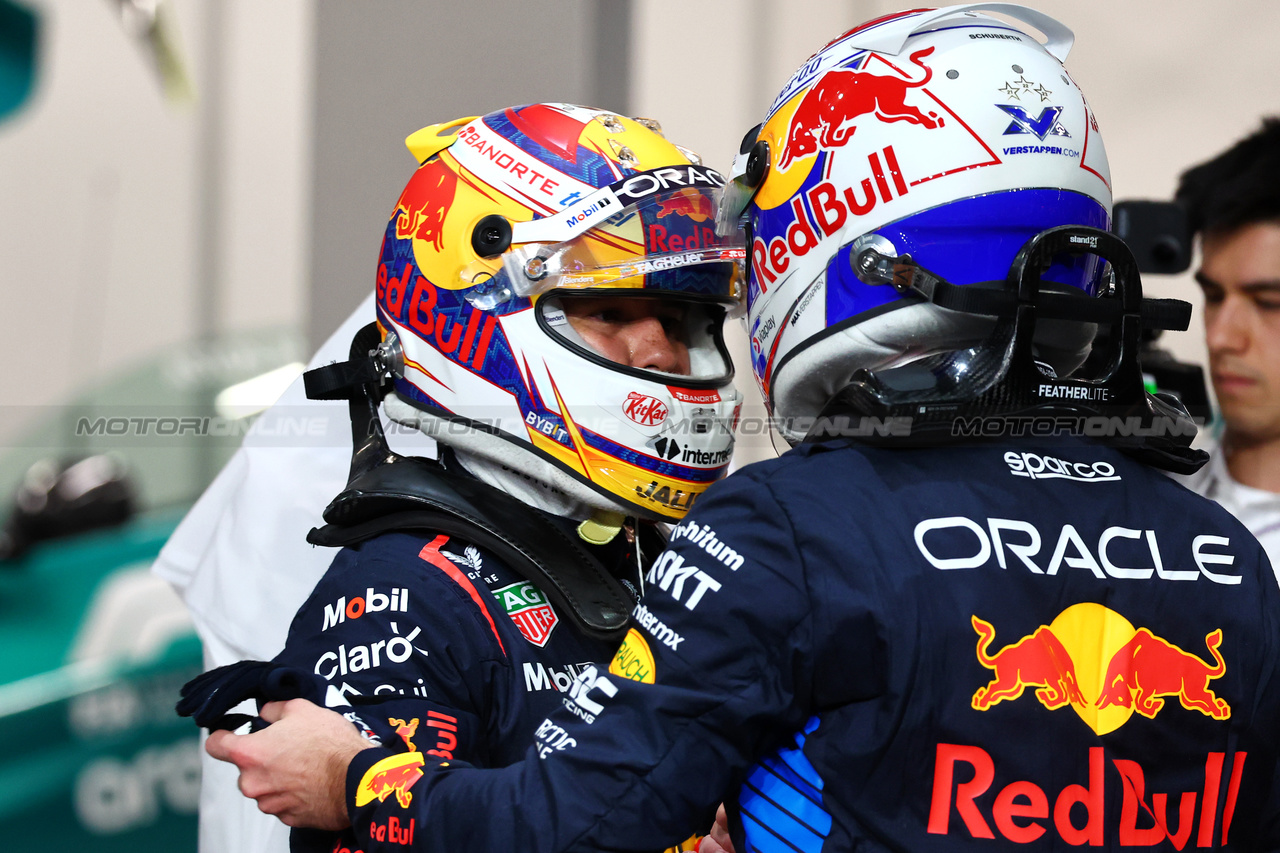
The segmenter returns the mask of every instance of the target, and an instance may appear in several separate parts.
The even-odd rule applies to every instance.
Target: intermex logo
[[[1105,482],[1118,481],[1122,478],[1111,464],[1103,461],[1091,462],[1075,462],[1055,457],[1028,452],[1019,452],[1009,451],[1004,454],[1004,459],[1012,475],[1034,479],[1063,479],[1079,482]]]

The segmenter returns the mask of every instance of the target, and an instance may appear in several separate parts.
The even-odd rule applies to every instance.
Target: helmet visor
[[[558,342],[609,368],[659,382],[694,387],[718,387],[729,382],[734,372],[721,335],[726,307],[715,302],[625,290],[602,291],[558,290],[537,301],[539,324]]]
[[[716,232],[718,192],[724,181],[719,174],[702,166],[688,165],[653,170],[629,177],[599,191],[557,214],[512,226],[512,249],[502,256],[502,267],[489,278],[479,280],[466,297],[479,307],[489,311],[512,299],[529,298],[553,289],[630,289],[705,297],[729,304],[739,300],[746,247],[740,230],[723,236]]]

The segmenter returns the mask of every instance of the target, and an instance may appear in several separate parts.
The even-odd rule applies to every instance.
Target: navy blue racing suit
[[[608,661],[618,642],[588,638],[530,582],[484,550],[443,535],[392,531],[342,550],[293,620],[286,645],[276,662],[312,672],[352,707],[336,706],[371,738],[400,753],[416,752],[434,761],[455,759],[479,766],[504,766],[524,756],[533,728],[543,720],[580,671],[594,661]],[[294,851],[334,851],[360,849],[351,837],[325,832],[294,830],[290,844]],[[621,534],[608,546],[593,549],[600,560],[624,578],[639,580],[631,549]]]
[[[361,851],[566,851],[655,849],[690,834],[727,798],[737,851],[963,850],[1088,847],[1276,849],[1278,842],[1275,776],[1280,728],[1280,592],[1258,542],[1225,511],[1116,450],[1084,443],[892,450],[833,443],[804,445],[779,459],[750,466],[707,492],[650,570],[631,630],[609,667],[585,669],[541,726],[524,761],[494,771],[429,760],[410,766],[384,749],[366,749],[347,768],[348,806]]]

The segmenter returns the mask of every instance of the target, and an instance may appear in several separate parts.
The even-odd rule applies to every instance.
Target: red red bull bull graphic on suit
[[[1195,837],[1196,847],[1226,845],[1248,753],[1207,752],[1203,759],[1203,782],[1198,790],[1147,793],[1146,772],[1139,760],[1109,756],[1104,746],[1088,749],[1088,778],[1051,792],[1031,781],[1014,781],[988,797],[999,771],[990,752],[977,745],[938,743],[927,832],[932,834],[969,833],[972,837],[1030,843],[1052,829],[1069,845],[1100,845],[1116,839],[1121,846],[1152,846],[1168,841],[1180,851]],[[1047,710],[1056,711],[1069,705],[1098,736],[1109,733],[1128,723],[1134,711],[1152,720],[1159,712],[1176,713],[1165,700],[1176,697],[1181,708],[1220,721],[1231,717],[1230,705],[1213,692],[1211,682],[1225,674],[1227,664],[1220,650],[1224,633],[1216,628],[1204,635],[1209,661],[1172,643],[1147,628],[1134,628],[1124,617],[1099,603],[1082,603],[1065,609],[1051,623],[994,651],[996,628],[977,615],[972,616],[978,662],[993,673],[990,682],[977,688],[970,703],[973,710],[987,712],[1000,703],[1018,701],[1028,688]],[[1106,816],[1104,791],[1109,784],[1121,784],[1122,798],[1118,820]]]
[[[994,636],[994,628],[975,615],[971,621],[980,638],[977,649],[978,661],[994,672],[993,681],[973,694],[972,707],[977,710],[984,710],[1005,699],[1017,699],[1027,687],[1036,687],[1035,695],[1047,709],[1053,710],[1069,703],[1084,705],[1071,656],[1049,626],[1041,626],[1031,635],[1003,648],[994,656],[988,655],[987,650]]]
[[[1035,697],[1050,711],[1070,704],[1085,723],[1099,735],[1118,729],[1136,712],[1152,720],[1166,706],[1166,697],[1176,698],[1181,708],[1222,721],[1231,716],[1229,704],[1214,693],[1210,683],[1226,673],[1226,663],[1219,649],[1223,641],[1222,630],[1212,630],[1204,636],[1209,662],[1163,639],[1146,627],[1135,629],[1123,616],[1099,604],[1085,602],[1066,609],[1050,623],[992,653],[996,629],[975,614],[971,621],[978,636],[977,655],[979,662],[993,673],[991,682],[975,691],[971,704],[975,710],[986,711],[999,702],[1017,700],[1027,688],[1035,688]]]
[[[417,752],[417,746],[413,743],[412,739],[415,735],[419,724],[419,718],[413,718],[409,721],[395,718],[389,718],[388,722],[395,727],[396,734],[402,739],[410,752]]]
[[[424,762],[423,754],[415,751],[391,756],[380,761],[371,767],[362,778],[358,786],[355,800],[357,807],[367,804],[375,800],[384,801],[393,794],[401,808],[408,808],[412,800],[412,794],[410,790],[424,774],[420,768]]]

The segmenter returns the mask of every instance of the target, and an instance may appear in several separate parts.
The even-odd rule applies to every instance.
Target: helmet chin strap
[[[557,516],[581,521],[577,529],[579,537],[592,545],[603,545],[613,540],[624,526],[626,515],[620,508],[604,509],[573,498],[555,487],[520,472],[499,462],[454,448],[454,455],[465,470],[486,484],[500,490],[525,503]]]
[[[451,447],[454,456],[465,471],[486,484],[502,491],[528,505],[536,507],[552,515],[580,521],[577,531],[580,538],[592,545],[604,545],[616,538],[626,522],[626,513],[619,507],[604,508],[572,497],[554,486],[523,473],[499,461]]]
[[[509,494],[527,504],[558,516],[584,521],[597,512],[632,514],[622,505],[613,502],[558,470],[554,466],[503,438],[474,429],[459,431],[445,420],[416,408],[391,391],[383,401],[383,407],[390,420],[417,429],[455,450],[467,471],[482,481]]]
[[[455,448],[454,453],[464,469],[481,481],[522,501],[557,516],[579,520],[588,518],[596,509],[553,486],[523,473],[501,462],[460,449]]]
[[[446,444],[461,467],[482,482],[546,513],[578,521],[577,533],[582,540],[593,545],[604,545],[614,540],[626,524],[627,514],[622,507],[610,504],[605,498],[593,496],[595,501],[585,501],[570,495],[555,486],[528,475],[500,461]],[[415,417],[412,422],[399,420],[391,411],[404,403],[392,394],[387,398],[394,401],[388,409],[388,416],[400,423],[413,426],[429,434],[422,417]],[[515,448],[510,453],[520,453]]]
[[[448,422],[406,403],[387,388],[384,379],[387,371],[376,325],[371,324],[360,331],[352,342],[351,360],[310,370],[304,377],[309,399],[349,399],[354,451],[350,476],[351,481],[397,456],[387,445],[378,417],[379,402],[390,420],[418,430],[453,449],[466,471],[485,483],[529,505],[554,515],[593,523],[582,538],[589,542],[609,541],[617,532],[628,510],[557,470],[553,465],[501,438],[474,429],[456,433]]]

